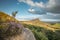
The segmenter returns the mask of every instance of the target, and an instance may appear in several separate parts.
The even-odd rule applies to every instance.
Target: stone
[[[25,40],[36,40],[33,33],[31,32],[32,31],[27,28],[24,28],[23,33]]]

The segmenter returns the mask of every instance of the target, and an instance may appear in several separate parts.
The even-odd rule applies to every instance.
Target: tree
[[[13,12],[12,11],[12,15],[15,19],[17,13],[19,12],[17,11]]]

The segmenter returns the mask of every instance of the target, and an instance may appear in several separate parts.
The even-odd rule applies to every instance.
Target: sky
[[[56,21],[60,22],[60,2],[59,4],[60,0],[0,0],[0,11],[4,12],[10,15],[12,14],[12,12],[18,11],[18,14],[16,15],[16,19],[23,21],[30,20],[38,18],[42,21]]]

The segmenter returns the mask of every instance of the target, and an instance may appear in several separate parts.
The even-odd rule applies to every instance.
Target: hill
[[[36,39],[37,40],[60,40],[60,30],[56,30],[54,31],[45,29],[44,27],[36,26],[28,24],[23,24],[25,25],[23,26],[28,28],[33,32]]]
[[[30,32],[32,31],[27,28],[23,28],[25,27],[17,20],[13,17],[3,12],[0,12],[0,40],[35,40],[35,38],[32,32]],[[28,36],[29,36],[29,37],[28,38]]]
[[[13,21],[18,22],[15,18],[3,12],[0,12],[0,22],[3,21],[4,22]]]
[[[15,30],[16,27],[20,29],[21,28],[22,30],[23,26],[20,24],[20,22],[13,17],[3,12],[0,12],[0,32],[1,32],[0,34],[2,33],[3,34],[5,32],[5,29],[7,31],[8,30],[9,31],[10,30],[9,34],[11,32],[11,30]],[[3,32],[1,32],[2,30]],[[14,27],[12,28],[12,27]],[[10,30],[10,29],[12,29]],[[13,25],[13,26],[12,26]]]
[[[25,21],[19,21],[23,24],[28,24],[38,26],[42,27],[48,30],[54,30],[52,31],[56,30],[60,29],[60,28],[57,27],[52,25],[49,23],[42,22],[38,19],[33,19],[35,20]]]

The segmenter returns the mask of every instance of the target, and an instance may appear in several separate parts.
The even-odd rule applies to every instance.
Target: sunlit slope
[[[35,19],[30,21],[21,21],[22,24],[31,24],[31,25],[40,26],[40,27],[46,28],[47,30],[53,30],[54,31],[54,30],[57,30],[57,28],[55,26],[52,26],[51,24],[48,23],[42,22],[39,19]],[[59,28],[58,29],[59,29]]]
[[[57,24],[52,25],[53,28],[60,29],[60,23],[55,23]]]
[[[19,22],[13,17],[12,17],[9,15],[3,12],[0,12],[0,22],[2,21],[5,22],[12,21]]]

